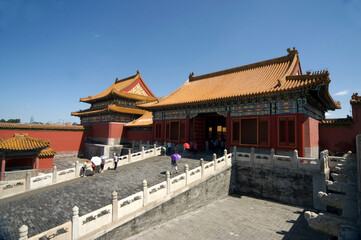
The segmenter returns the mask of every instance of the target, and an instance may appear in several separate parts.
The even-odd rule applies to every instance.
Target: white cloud
[[[350,92],[348,90],[345,90],[335,93],[335,95],[340,96],[346,95]]]
[[[93,34],[93,37],[98,38],[100,37],[100,34]]]
[[[325,114],[326,117],[332,116],[332,114],[327,112]]]

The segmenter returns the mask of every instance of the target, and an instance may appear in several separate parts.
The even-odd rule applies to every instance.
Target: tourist
[[[194,142],[193,147],[193,151],[196,156],[197,153],[197,144],[198,143]]]
[[[177,162],[176,160],[171,159],[171,170],[170,174],[173,174],[173,170],[175,170],[176,173],[178,173]]]
[[[82,168],[82,172],[81,177],[86,177],[86,171],[87,165],[89,161],[90,160],[86,160],[83,164]]]
[[[177,152],[178,154],[178,144],[176,144],[174,148],[176,154]]]
[[[114,152],[114,158],[113,156],[114,162],[114,170],[116,170],[118,161],[119,156],[120,157],[118,153],[117,156]]]
[[[92,176],[96,175],[95,174],[95,170],[96,166],[92,161]]]
[[[171,152],[171,142],[168,142],[167,145],[167,154],[169,154],[170,156]]]
[[[165,147],[162,146],[161,149],[161,156],[164,156],[166,154],[166,150]]]
[[[104,169],[106,156],[103,155],[101,158],[101,159],[100,171],[98,172],[103,173]]]

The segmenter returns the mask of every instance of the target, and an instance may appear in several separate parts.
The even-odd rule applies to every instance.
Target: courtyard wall
[[[58,125],[26,124],[0,123],[0,138],[8,138],[13,137],[16,132],[22,134],[27,133],[30,137],[45,140],[49,140],[51,144],[51,148],[57,152],[57,154],[68,153],[76,153],[84,151],[84,146],[85,138],[89,136],[91,132],[87,129],[82,126],[70,126]]]

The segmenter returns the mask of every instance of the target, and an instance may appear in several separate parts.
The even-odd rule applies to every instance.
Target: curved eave
[[[152,126],[153,122],[153,117],[152,112],[146,111],[142,116],[137,119],[132,121],[123,126],[125,127],[148,127]]]
[[[43,149],[38,156],[40,158],[51,158],[55,156],[56,155],[56,151],[55,151],[50,148],[46,148],[48,149]]]
[[[145,113],[145,110],[133,108],[120,107],[115,105],[109,105],[105,108],[104,108],[93,110],[89,109],[82,111],[76,112],[72,112],[71,115],[74,116],[88,116],[106,113],[109,112],[121,113],[134,114],[141,115]]]

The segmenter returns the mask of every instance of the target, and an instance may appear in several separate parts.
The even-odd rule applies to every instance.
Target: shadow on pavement
[[[307,210],[302,210],[304,211],[297,211],[293,213],[298,214],[300,214],[297,220],[288,220],[285,222],[292,223],[293,223],[293,225],[289,231],[281,231],[277,232],[277,234],[284,235],[283,239],[286,240],[333,240],[338,239],[329,235],[323,234],[314,230],[309,227],[307,221],[304,217],[304,212]]]

